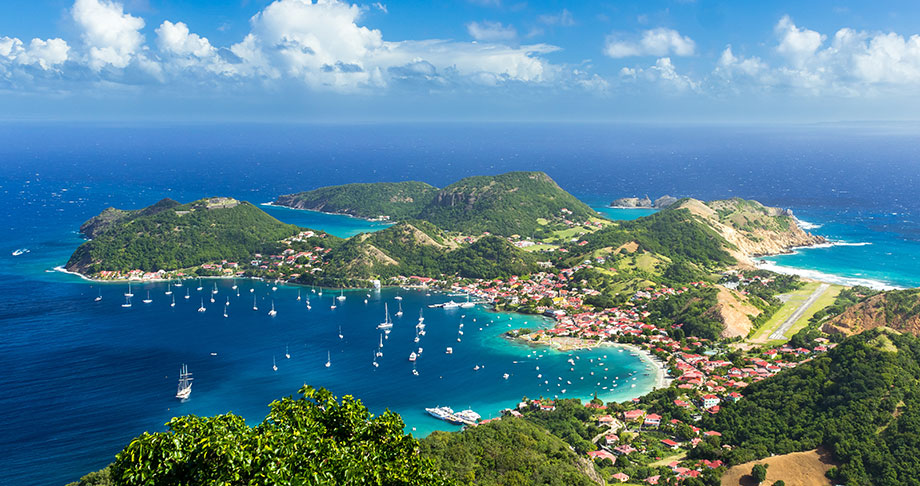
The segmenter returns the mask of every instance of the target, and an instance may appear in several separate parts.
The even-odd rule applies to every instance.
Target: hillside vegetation
[[[416,217],[432,200],[438,189],[426,183],[414,181],[403,182],[359,183],[325,187],[309,191],[281,196],[277,199],[276,204],[298,209],[306,209],[332,213],[347,214],[364,218],[376,218],[384,216],[394,220],[401,220]]]
[[[810,450],[822,446],[833,452],[834,458],[841,465],[828,473],[832,478],[852,486],[872,485],[885,486],[916,484],[920,475],[920,463],[916,459],[920,453],[920,340],[888,330],[876,329],[848,338],[831,351],[797,367],[744,388],[744,398],[736,403],[725,403],[720,413],[705,419],[706,425],[722,433],[722,444],[732,445],[731,449],[708,447],[698,448],[693,453],[714,457],[720,456],[731,464],[739,464],[771,455]]]
[[[267,245],[297,233],[300,228],[280,222],[251,204],[228,198],[209,198],[182,205],[166,200],[143,210],[117,213],[110,210],[84,224],[85,231],[94,238],[78,247],[66,265],[66,269],[86,274],[93,274],[103,271],[125,271],[137,269],[149,271],[182,269],[221,259],[236,261],[247,259]]]
[[[290,207],[348,214],[369,218],[384,216],[397,221],[420,219],[430,222],[444,230],[479,235],[485,232],[505,236],[516,234],[529,236],[541,227],[537,220],[542,219],[560,222],[564,219],[584,221],[597,215],[589,207],[559,187],[549,176],[542,172],[511,172],[498,175],[468,177],[439,190],[425,183],[415,182],[352,184],[322,188],[311,191],[279,197],[276,203]]]
[[[861,293],[857,295],[859,300],[825,323],[822,329],[826,332],[849,335],[881,327],[885,327],[920,336],[920,289],[895,290],[876,294],[867,288]]]

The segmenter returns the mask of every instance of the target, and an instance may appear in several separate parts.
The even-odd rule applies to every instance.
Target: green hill
[[[300,229],[293,225],[284,224],[249,203],[227,198],[209,198],[178,206],[174,201],[158,204],[138,211],[124,212],[109,209],[86,223],[81,227],[94,238],[78,247],[66,265],[67,270],[89,275],[104,271],[125,271],[137,269],[148,271],[183,269],[219,260],[244,261],[267,245],[297,233]]]
[[[406,181],[404,182],[358,183],[326,187],[310,191],[280,196],[277,200],[277,204],[298,209],[306,209],[332,213],[347,214],[364,218],[377,218],[385,216],[393,220],[400,220],[416,217],[425,206],[430,203],[438,189],[424,182]]]
[[[301,282],[335,286],[342,285],[366,285],[368,281],[399,276],[417,276],[438,278],[444,275],[452,275],[471,278],[494,278],[528,274],[536,270],[536,257],[515,247],[505,240],[494,236],[481,238],[474,243],[461,245],[450,240],[443,232],[433,225],[424,221],[415,220],[399,223],[378,232],[358,235],[333,248],[327,257],[323,272],[302,275]]]
[[[721,445],[731,445],[730,450],[712,444],[694,451],[702,455],[720,456],[731,464],[739,464],[771,455],[810,450],[824,445],[841,465],[830,473],[838,484],[887,486],[917,484],[920,475],[920,408],[920,339],[885,329],[875,329],[846,339],[834,349],[803,364],[745,388],[740,402],[725,404],[719,413],[705,420],[707,426],[722,433]]]
[[[598,215],[592,209],[559,187],[549,176],[542,172],[511,172],[499,175],[468,177],[439,190],[429,205],[417,216],[449,231],[457,231],[467,234],[479,234],[486,232],[504,236],[516,235],[529,236],[541,227],[537,219],[584,221]]]
[[[499,421],[471,428],[459,433],[435,432],[421,441],[421,456],[432,459],[447,480],[454,484],[501,485],[557,485],[562,486],[597,485],[586,472],[595,474],[592,462],[579,459],[566,442],[541,427],[519,418],[506,417]]]

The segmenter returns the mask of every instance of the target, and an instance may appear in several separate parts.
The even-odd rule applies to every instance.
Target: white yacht
[[[188,399],[192,390],[192,374],[188,372],[187,365],[183,364],[180,369],[179,379],[176,398],[183,400]]]

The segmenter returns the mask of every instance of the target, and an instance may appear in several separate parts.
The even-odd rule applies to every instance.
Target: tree
[[[236,485],[303,484],[416,484],[431,485],[444,484],[429,460],[420,457],[418,441],[402,432],[404,425],[399,415],[389,411],[374,417],[360,401],[348,396],[339,401],[327,390],[304,386],[299,392],[302,396],[298,398],[288,397],[270,404],[270,413],[262,423],[249,428],[241,417],[231,414],[208,417],[187,416],[174,418],[167,424],[168,432],[145,433],[131,442],[116,458],[110,469],[111,476],[118,485],[194,485],[215,484]]]
[[[753,466],[751,475],[756,481],[757,479],[758,484],[762,483],[766,478],[768,464],[757,464]]]
[[[785,482],[783,480],[779,480],[775,482],[774,481],[773,486],[785,486]]]

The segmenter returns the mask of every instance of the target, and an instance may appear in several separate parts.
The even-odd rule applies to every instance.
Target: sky
[[[601,1],[463,0],[350,2],[337,0],[35,0],[20,2],[0,0],[0,118],[7,120],[200,121],[591,121],[717,123],[880,121],[915,121],[920,107],[920,3],[913,1],[723,1],[689,0]]]

